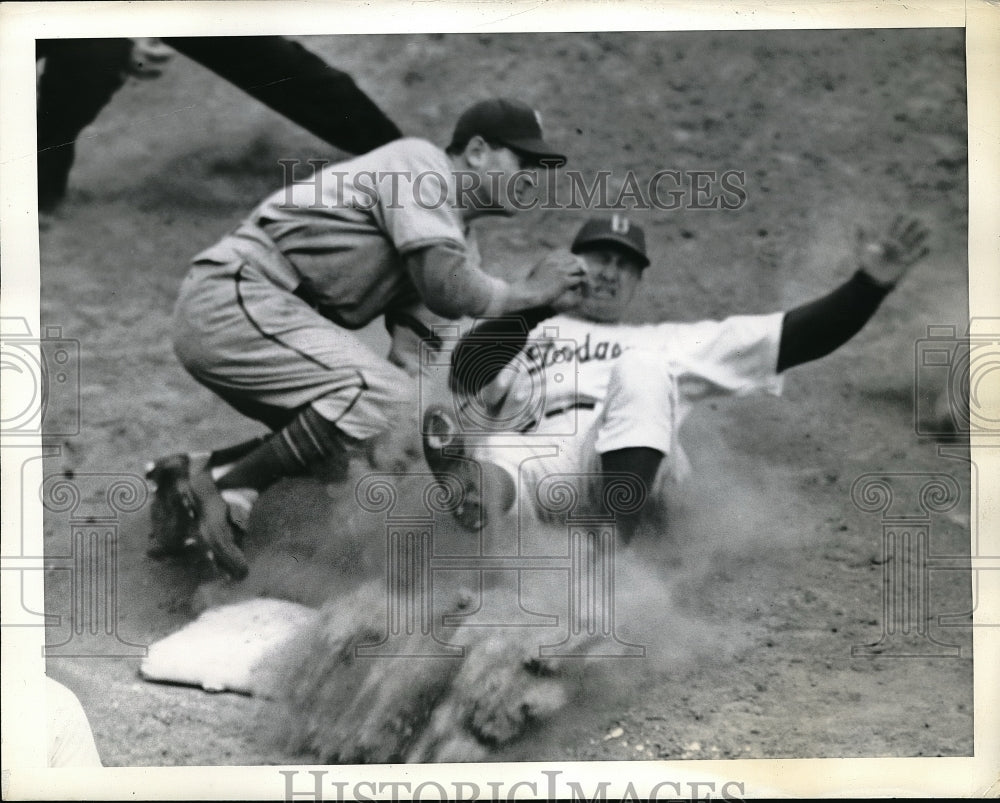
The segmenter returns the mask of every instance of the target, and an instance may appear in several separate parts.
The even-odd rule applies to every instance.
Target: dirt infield
[[[573,170],[649,177],[661,170],[742,172],[746,199],[739,209],[636,210],[630,215],[645,227],[653,260],[631,320],[688,320],[785,309],[830,289],[850,275],[854,226],[888,222],[896,213],[914,213],[932,228],[932,250],[856,339],[827,359],[788,372],[783,397],[716,401],[695,412],[683,432],[695,473],[661,540],[643,542],[621,575],[619,623],[651,646],[640,672],[629,669],[527,738],[489,753],[489,760],[564,760],[907,756],[970,756],[973,748],[971,581],[967,570],[932,572],[925,588],[927,606],[904,639],[910,656],[852,654],[852,647],[877,643],[891,624],[883,608],[883,524],[877,509],[864,510],[851,499],[855,480],[869,473],[945,474],[962,490],[960,504],[928,516],[932,555],[969,556],[969,463],[960,443],[953,460],[939,455],[937,441],[916,435],[913,418],[914,348],[932,323],[963,328],[968,320],[965,59],[961,29],[903,30],[314,37],[302,41],[353,76],[406,132],[443,143],[458,112],[474,99],[495,94],[517,95],[541,109],[550,139],[565,145]],[[189,257],[224,233],[283,179],[279,159],[333,158],[337,153],[179,54],[156,81],[128,84],[80,141],[68,201],[41,236],[41,322],[80,342],[80,426],[45,463],[46,476],[62,475],[95,495],[117,475],[142,476],[144,462],[168,452],[233,443],[261,431],[189,378],[170,351],[170,312]],[[125,512],[117,521],[116,644],[144,645],[174,630],[212,601],[262,593],[315,605],[377,571],[384,546],[351,533],[350,506],[319,481],[284,482],[265,493],[254,519],[252,574],[241,589],[203,587],[181,567],[147,559],[148,509]],[[48,672],[79,694],[107,766],[306,763],[315,759],[276,741],[252,698],[141,682],[134,648],[108,658],[108,640],[73,637],[73,616],[65,615],[47,643],[67,642],[66,657],[49,657]],[[538,248],[568,244],[585,211],[542,209],[478,228],[485,265],[498,275],[519,269]],[[44,523],[47,555],[68,555],[73,549],[71,513],[49,510]],[[63,615],[74,611],[69,573],[54,568],[46,574],[46,611]],[[387,340],[376,324],[364,336],[381,348]]]

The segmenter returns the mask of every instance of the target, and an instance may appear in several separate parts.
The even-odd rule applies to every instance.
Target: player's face
[[[642,267],[638,260],[627,251],[612,245],[596,247],[581,254],[587,264],[590,286],[588,291],[575,313],[589,320],[613,323],[622,319],[641,279]]]
[[[474,200],[478,214],[490,214],[510,217],[530,207],[535,196],[536,181],[533,169],[520,155],[503,146],[493,147],[483,142],[481,149],[473,154],[473,166],[480,178],[479,186],[474,194]]]

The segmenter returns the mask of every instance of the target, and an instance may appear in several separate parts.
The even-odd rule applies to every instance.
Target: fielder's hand
[[[560,312],[575,308],[583,298],[584,291],[589,284],[586,266],[583,259],[565,250],[556,250],[549,253],[532,268],[524,282],[537,293],[541,304],[551,305]]]
[[[887,234],[880,237],[871,237],[861,227],[857,230],[856,253],[859,266],[873,279],[879,283],[888,286],[893,286],[907,273],[910,267],[929,253],[929,248],[925,245],[929,232],[918,219],[900,216],[893,221]]]

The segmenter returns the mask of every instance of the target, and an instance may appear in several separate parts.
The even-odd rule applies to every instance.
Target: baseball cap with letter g
[[[493,98],[476,103],[463,112],[456,124],[449,150],[461,150],[473,136],[478,135],[489,141],[505,146],[533,164],[549,167],[561,167],[567,162],[566,157],[544,140],[539,113],[520,101],[502,98]]]
[[[645,268],[651,263],[647,256],[644,232],[642,228],[632,223],[623,215],[615,214],[608,217],[595,217],[587,221],[578,232],[571,246],[571,252],[575,254],[583,253],[593,246],[611,243],[621,246],[639,261],[641,267]]]

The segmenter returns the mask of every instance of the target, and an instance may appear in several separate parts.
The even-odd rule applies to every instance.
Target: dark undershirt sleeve
[[[827,295],[786,312],[782,324],[777,365],[778,373],[795,366],[828,355],[852,338],[870,319],[892,287],[878,283],[862,270],[858,270],[852,278]]]
[[[516,315],[485,320],[479,323],[459,341],[453,352],[450,379],[452,392],[474,394],[481,392],[526,345],[529,332],[540,323],[555,314],[554,310],[547,306],[522,311]]]
[[[878,283],[860,269],[851,279],[827,295],[785,312],[779,346],[777,368],[778,372],[827,355],[851,339],[869,320],[892,288]],[[526,346],[529,331],[555,313],[549,306],[523,311],[519,315],[482,321],[458,343],[452,357],[451,384],[454,391],[468,394],[479,393]]]

